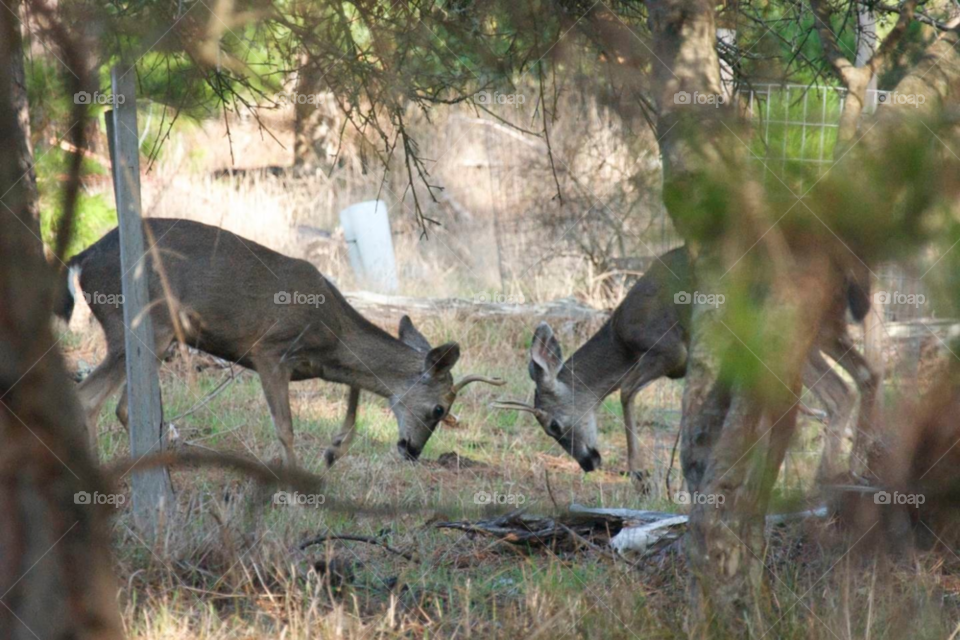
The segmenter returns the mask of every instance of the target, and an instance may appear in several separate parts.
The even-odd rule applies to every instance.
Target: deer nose
[[[599,452],[596,449],[592,448],[588,450],[587,455],[578,459],[578,462],[584,472],[590,472],[600,468],[602,462],[602,458]]]
[[[398,451],[403,458],[410,461],[416,461],[420,455],[421,451],[410,444],[408,440],[404,439],[397,442],[397,447]]]

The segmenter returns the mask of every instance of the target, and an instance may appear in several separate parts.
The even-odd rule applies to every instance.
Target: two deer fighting
[[[176,341],[258,372],[286,465],[297,465],[288,383],[315,377],[350,387],[343,426],[324,455],[328,466],[344,455],[354,437],[361,390],[386,398],[398,422],[398,450],[404,458],[416,460],[437,426],[447,418],[459,392],[472,381],[500,385],[503,381],[470,374],[455,384],[451,373],[460,356],[460,346],[453,341],[433,348],[406,315],[401,319],[397,339],[365,319],[315,267],[220,229],[187,220],[148,219],[149,231],[163,268],[155,268],[150,254],[144,258],[149,280],[157,355]],[[588,472],[600,467],[602,458],[597,446],[597,411],[603,399],[619,389],[626,434],[629,473],[639,481],[644,477],[633,400],[644,387],[663,377],[676,379],[685,377],[691,306],[677,303],[676,294],[693,289],[686,250],[680,247],[661,256],[633,287],[602,328],[566,361],[552,327],[542,322],[533,335],[528,369],[535,386],[534,404],[503,400],[495,406],[532,413],[544,431]],[[878,380],[847,333],[847,310],[859,322],[869,310],[869,295],[860,278],[846,278],[844,289],[834,293],[830,316],[807,360],[803,384],[824,403],[830,420],[821,475],[830,475],[853,401],[849,389],[821,354],[826,354],[850,374],[860,393],[859,427],[868,423]],[[96,419],[106,399],[125,383],[123,310],[112,302],[121,292],[119,235],[116,229],[71,260],[58,315],[69,319],[74,303],[71,279],[75,273],[106,336],[107,356],[77,389],[86,414],[90,440],[96,451]],[[117,417],[127,427],[126,391],[117,406]]]

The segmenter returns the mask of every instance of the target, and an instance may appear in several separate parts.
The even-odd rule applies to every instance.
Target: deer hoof
[[[337,451],[333,448],[327,448],[324,454],[324,458],[328,468],[332,466],[336,462],[337,458]]]

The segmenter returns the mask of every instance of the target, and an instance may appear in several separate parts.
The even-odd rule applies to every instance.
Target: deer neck
[[[350,385],[389,399],[402,396],[413,381],[421,375],[424,362],[424,355],[365,320],[356,323],[337,337],[337,346],[334,358],[325,358],[321,364],[322,370],[321,377],[330,381]]]
[[[620,388],[634,361],[613,334],[612,326],[608,322],[565,362],[558,375],[559,379],[572,389],[574,393],[590,393],[599,402]]]

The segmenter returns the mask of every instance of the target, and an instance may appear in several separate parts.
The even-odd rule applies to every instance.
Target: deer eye
[[[436,405],[433,410],[432,413],[433,418],[437,420],[441,419],[444,416],[445,410],[442,405]]]
[[[562,431],[559,423],[556,419],[552,419],[549,425],[549,431],[554,435],[558,437],[560,436]]]

